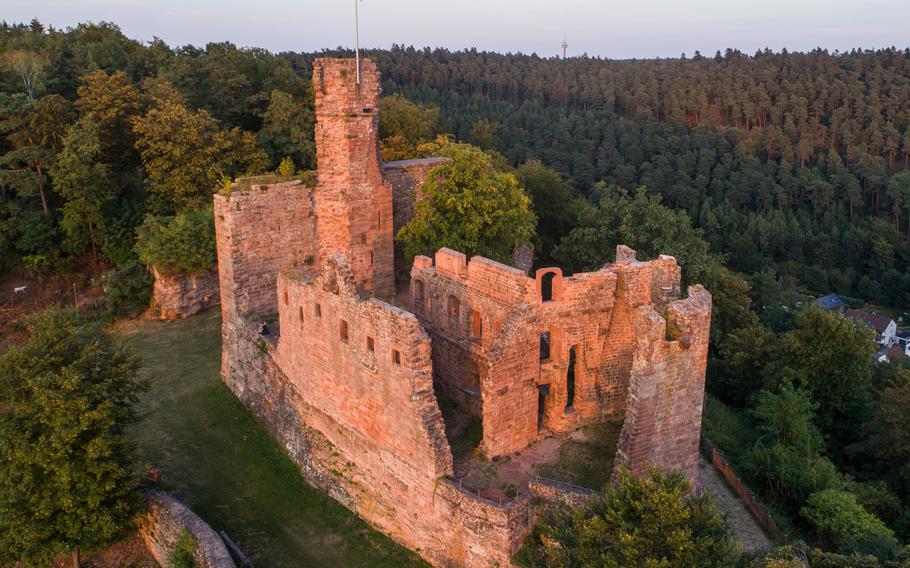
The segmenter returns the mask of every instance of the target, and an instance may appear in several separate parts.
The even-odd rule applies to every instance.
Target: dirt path
[[[705,492],[713,497],[719,509],[726,515],[728,524],[744,551],[753,551],[769,548],[774,545],[761,527],[732,490],[725,482],[719,472],[705,459],[701,457],[699,465],[700,479]]]

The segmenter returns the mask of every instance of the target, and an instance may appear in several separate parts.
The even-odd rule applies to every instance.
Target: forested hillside
[[[750,56],[731,50],[710,58],[615,61],[587,58],[547,59],[531,56],[396,48],[389,52],[371,53],[384,72],[386,92],[399,92],[412,101],[439,106],[447,127],[456,137],[502,152],[514,166],[534,157],[569,177],[576,191],[585,196],[598,181],[631,189],[643,184],[672,208],[685,210],[717,253],[724,253],[731,268],[749,273],[774,265],[780,274],[795,276],[812,291],[835,291],[900,306],[908,304],[910,250],[903,235],[910,233],[910,175],[902,175],[910,160],[910,51],[775,53],[767,51]],[[307,69],[309,57],[293,56],[295,68]]]
[[[718,53],[711,57],[617,61],[585,57],[566,59],[397,47],[364,54],[377,62],[385,80],[380,130],[383,157],[394,160],[444,153],[483,164],[490,194],[507,188],[522,205],[521,240],[537,222],[534,243],[537,264],[559,264],[569,271],[594,269],[611,260],[617,243],[629,244],[647,258],[663,252],[678,257],[688,283],[704,283],[714,298],[705,429],[790,534],[825,549],[866,559],[817,558],[811,566],[897,566],[910,553],[910,413],[910,371],[905,363],[875,364],[871,332],[836,314],[808,305],[807,296],[831,291],[896,308],[910,307],[910,50]],[[48,275],[84,270],[103,276],[111,312],[141,309],[148,301],[148,263],[177,272],[205,270],[215,263],[211,194],[228,190],[238,176],[274,172],[287,177],[315,167],[311,62],[318,55],[352,55],[340,52],[276,54],[226,43],[178,47],[130,40],[113,24],[85,24],[59,31],[34,23],[0,25],[0,274]],[[439,236],[402,232],[401,239],[422,249]],[[456,230],[466,215],[447,216]]]

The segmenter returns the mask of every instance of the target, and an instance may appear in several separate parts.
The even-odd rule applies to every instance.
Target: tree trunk
[[[81,566],[80,555],[79,550],[78,548],[73,551],[72,556],[72,568],[80,568]]]
[[[97,251],[94,236],[93,229],[93,225],[89,221],[88,226],[90,236],[90,240],[92,252],[93,261],[96,268],[98,267],[98,262]]]
[[[46,196],[44,190],[43,184],[39,182],[38,186],[38,190],[42,206],[43,213],[45,217],[49,217],[49,211]],[[39,175],[39,179],[43,175],[41,166],[38,163],[37,167],[37,171]]]

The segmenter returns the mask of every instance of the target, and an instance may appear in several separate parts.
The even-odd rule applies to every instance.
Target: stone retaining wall
[[[563,505],[573,508],[581,508],[586,506],[594,499],[601,496],[601,492],[586,488],[540,477],[536,477],[530,481],[528,487],[531,494],[540,501],[542,508],[547,509]]]
[[[212,270],[186,275],[169,276],[152,267],[151,271],[154,277],[152,312],[153,316],[162,319],[186,318],[207,308],[218,304],[220,300],[219,279],[217,270]]]
[[[162,567],[170,565],[168,557],[183,534],[188,533],[195,543],[194,562],[202,568],[237,568],[223,542],[213,529],[187,507],[169,495],[156,491],[152,491],[147,494],[149,503],[147,514],[139,520],[139,533],[148,549]]]

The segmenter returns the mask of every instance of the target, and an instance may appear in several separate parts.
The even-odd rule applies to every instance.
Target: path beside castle
[[[700,479],[705,492],[713,498],[718,507],[727,517],[728,524],[745,551],[753,551],[769,548],[773,546],[772,542],[751,514],[729,486],[725,482],[715,467],[702,457],[699,462]]]

